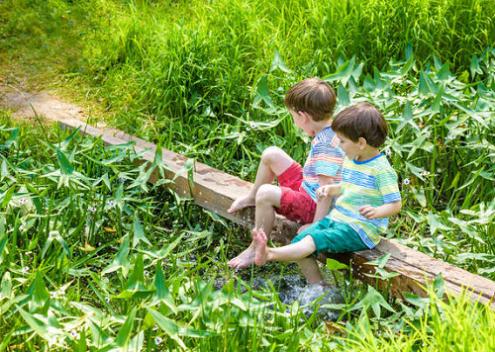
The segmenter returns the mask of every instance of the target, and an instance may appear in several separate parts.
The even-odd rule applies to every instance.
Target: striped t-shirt
[[[377,207],[387,203],[393,203],[401,200],[397,179],[397,175],[387,159],[382,153],[370,159],[362,162],[353,160],[345,159],[343,167],[341,188],[342,192],[336,201],[335,207],[328,216],[335,221],[345,223],[351,226],[359,235],[365,244],[370,248],[375,247],[380,240],[380,235],[386,231],[388,224],[388,218],[368,219],[360,214],[359,208],[365,205]]]
[[[344,158],[344,153],[339,147],[340,141],[330,126],[324,128],[316,134],[311,143],[311,149],[303,169],[303,181],[301,186],[315,202],[317,201],[316,190],[320,187],[318,177],[319,175],[335,177],[337,182],[340,182],[341,178],[342,166]]]

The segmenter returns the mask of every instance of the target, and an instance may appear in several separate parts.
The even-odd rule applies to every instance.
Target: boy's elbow
[[[395,203],[394,215],[398,214],[401,211],[402,207],[402,200],[400,200]]]

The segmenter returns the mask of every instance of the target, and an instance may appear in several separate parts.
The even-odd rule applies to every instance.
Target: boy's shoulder
[[[315,135],[312,140],[312,145],[321,144],[326,144],[331,146],[332,147],[338,147],[339,143],[338,137],[331,127],[332,126],[329,126],[324,128]]]
[[[356,170],[369,175],[374,175],[386,173],[396,173],[388,159],[384,154],[380,153],[380,154],[369,160],[362,162],[351,160],[347,158],[344,163],[344,168],[348,168]]]

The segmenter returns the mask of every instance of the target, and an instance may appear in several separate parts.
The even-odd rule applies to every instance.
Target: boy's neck
[[[313,136],[314,136],[324,129],[325,128],[330,127],[332,123],[332,119],[327,119],[329,120],[315,121],[311,121],[311,128],[314,133]]]
[[[360,153],[353,159],[360,162],[368,160],[379,155],[380,153],[380,151],[376,148],[368,145],[363,149],[362,153]]]

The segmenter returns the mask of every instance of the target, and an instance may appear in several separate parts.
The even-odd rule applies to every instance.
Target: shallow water
[[[342,295],[336,286],[332,286],[316,284],[308,285],[302,276],[294,274],[287,275],[279,276],[271,275],[267,278],[257,276],[251,280],[251,287],[255,289],[269,288],[269,281],[277,291],[280,299],[285,305],[291,305],[298,300],[300,308],[306,316],[310,316],[316,312],[320,319],[336,321],[339,315],[339,310],[330,309],[328,305],[343,303]],[[215,287],[219,289],[225,284],[224,278],[218,278],[215,282]]]
[[[342,303],[343,301],[341,294],[336,286],[332,286],[317,284],[308,285],[303,277],[296,275],[286,275],[278,279],[280,282],[278,291],[281,301],[286,304],[290,305],[297,301],[306,316],[310,316],[318,309],[317,314],[321,319],[334,321],[339,317],[339,312],[335,310],[331,310],[327,307],[325,305]]]

